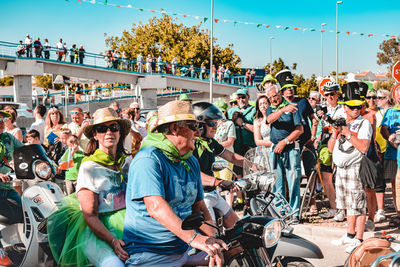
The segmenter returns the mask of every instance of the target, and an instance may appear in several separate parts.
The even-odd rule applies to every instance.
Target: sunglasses
[[[333,92],[329,93],[325,93],[325,95],[326,97],[333,96],[336,94]]]
[[[248,97],[245,95],[239,95],[238,94],[237,99],[245,99]]]
[[[106,133],[108,129],[112,132],[114,133],[119,131],[120,129],[120,128],[119,124],[115,123],[110,125],[101,124],[97,126],[96,125],[95,131],[98,133]]]
[[[307,99],[314,101],[318,101],[316,100],[318,99],[310,97],[310,98]]]
[[[374,99],[374,100],[378,98],[375,96],[366,96],[366,99]]]
[[[356,110],[354,109],[361,110],[362,108],[362,106],[346,106],[352,110]]]
[[[186,123],[187,126],[190,130],[194,131],[198,131],[199,124],[197,123]]]
[[[207,126],[212,127],[213,127],[217,126],[217,122],[209,121],[208,123],[207,121]]]
[[[387,98],[385,96],[381,96],[379,97],[378,95],[377,99],[380,100]]]
[[[82,112],[76,111],[70,111],[70,114],[80,114]]]

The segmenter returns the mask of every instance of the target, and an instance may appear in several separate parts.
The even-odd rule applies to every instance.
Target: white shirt
[[[43,145],[44,139],[44,135],[45,123],[44,119],[36,119],[34,123],[33,122],[29,129],[29,130],[33,130],[33,129],[38,131],[40,135],[40,140]]]
[[[81,151],[85,151],[87,145],[89,141],[89,139],[82,133],[80,141],[79,147]],[[71,130],[72,134],[73,134],[77,135],[79,131],[81,128],[82,127],[73,122],[72,122],[67,125],[67,128]]]
[[[31,45],[33,42],[31,38],[26,37],[25,42],[26,45]]]
[[[60,50],[64,49],[63,48],[63,44],[60,42],[59,41],[56,45],[56,48]]]

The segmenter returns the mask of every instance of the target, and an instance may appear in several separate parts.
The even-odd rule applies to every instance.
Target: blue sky
[[[245,1],[229,0],[214,0],[214,17],[221,20],[214,24],[214,35],[222,47],[233,42],[235,52],[242,58],[242,67],[256,68],[264,66],[270,60],[270,36],[275,37],[272,41],[272,59],[280,57],[290,66],[294,62],[298,64],[297,73],[309,76],[314,73],[320,75],[321,49],[321,35],[319,30],[321,23],[326,23],[324,37],[324,72],[335,70],[335,33],[330,33],[329,30],[335,31],[336,0],[287,1],[249,0]],[[132,23],[147,22],[149,18],[156,16],[160,17],[161,13],[153,13],[146,11],[87,3],[79,4],[78,0],[38,0],[34,1],[10,0],[0,0],[1,19],[0,40],[15,42],[21,39],[28,33],[33,37],[48,38],[53,46],[61,36],[70,47],[73,43],[85,45],[86,51],[97,53],[106,50],[104,33],[111,35],[120,35],[123,29],[131,29]],[[355,72],[369,70],[376,72],[386,71],[386,67],[376,65],[379,43],[388,38],[380,35],[400,35],[397,19],[400,14],[400,0],[384,0],[378,1],[344,0],[339,7],[339,31],[344,32],[339,35],[339,71]],[[163,9],[168,12],[193,15],[210,18],[210,0],[172,0],[168,1],[154,0],[108,0],[108,3],[124,6],[129,5],[140,8],[158,10]],[[292,27],[286,31],[272,27],[268,28],[242,24],[224,23],[222,19]],[[194,18],[179,16],[177,21],[189,26],[200,22]],[[293,30],[294,27],[305,28],[316,28],[316,32]],[[346,35],[346,31],[361,33],[365,35],[354,34]],[[210,20],[201,27],[210,28]],[[365,36],[370,33],[374,34],[373,38]]]

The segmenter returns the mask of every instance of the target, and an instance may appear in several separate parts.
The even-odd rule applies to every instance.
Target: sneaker
[[[375,227],[375,223],[371,220],[369,218],[366,222],[365,227],[365,231],[374,231]]]
[[[343,222],[345,219],[345,211],[343,210],[338,210],[336,214],[333,219],[338,222]]]
[[[377,213],[375,215],[375,221],[378,222],[383,222],[386,218],[384,210],[380,209],[378,209]]]
[[[319,214],[319,218],[320,217],[324,219],[328,219],[334,217],[336,214],[336,210],[334,209],[329,209],[327,212]]]
[[[2,247],[1,249],[0,247],[0,266],[9,266],[13,265],[12,261],[11,260],[7,255],[7,254]]]
[[[332,245],[339,246],[347,245],[352,243],[355,238],[351,238],[346,235],[348,234],[344,234],[340,239],[332,240],[331,243]]]
[[[361,246],[361,241],[359,239],[355,238],[353,238],[352,242],[346,247],[345,252],[349,254],[351,254],[353,250],[359,246],[360,244]]]

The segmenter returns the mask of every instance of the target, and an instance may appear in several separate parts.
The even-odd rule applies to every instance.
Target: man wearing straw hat
[[[130,167],[126,199],[126,214],[124,226],[124,240],[127,245],[125,249],[131,257],[126,261],[126,266],[160,266],[207,265],[206,254],[210,255],[210,263],[222,264],[221,246],[227,249],[226,243],[211,237],[214,233],[213,229],[205,225],[200,228],[204,234],[198,234],[195,230],[181,230],[182,220],[195,211],[202,211],[207,221],[212,223],[210,215],[205,205],[201,180],[199,163],[192,153],[195,148],[194,142],[199,133],[196,118],[188,101],[171,101],[158,109],[158,122],[151,127],[150,132],[143,141],[141,149],[135,157]],[[189,256],[188,252],[190,247],[196,248],[203,251],[197,254]]]

